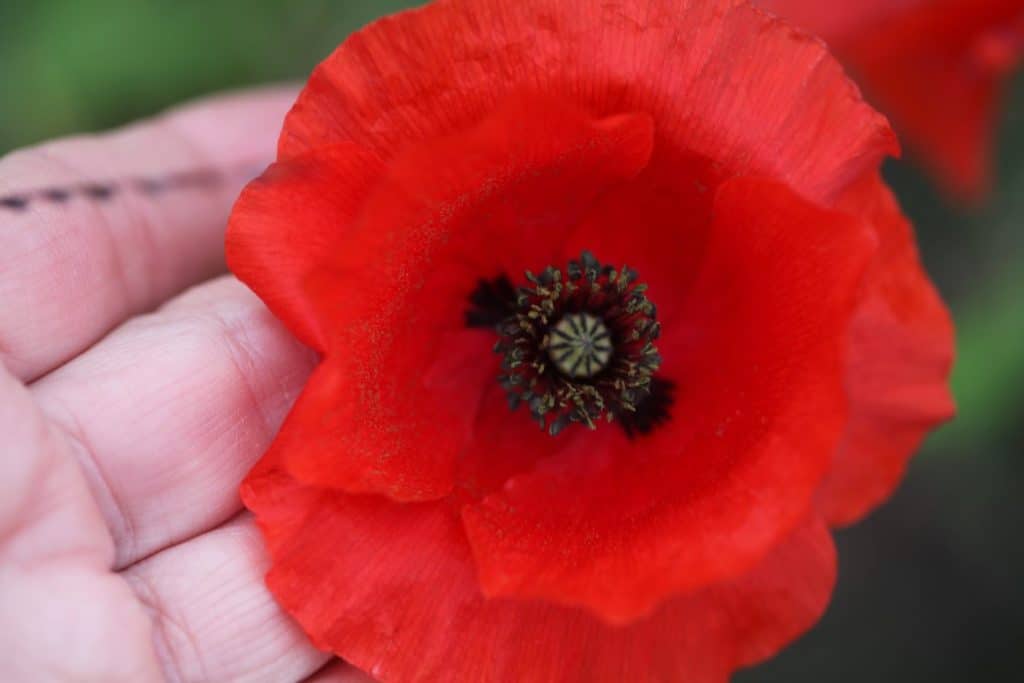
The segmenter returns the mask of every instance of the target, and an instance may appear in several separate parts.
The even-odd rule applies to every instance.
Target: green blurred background
[[[741,682],[1018,681],[1024,649],[1024,549],[1020,498],[1024,471],[1021,398],[1024,394],[1024,230],[1024,78],[1016,79],[1000,129],[998,188],[985,206],[965,211],[947,203],[912,164],[893,161],[886,172],[918,229],[925,262],[952,307],[958,326],[958,362],[953,383],[961,415],[935,435],[916,459],[906,483],[892,501],[863,524],[839,534],[841,573],[835,599],[820,626],[773,662],[736,677]],[[54,136],[115,126],[200,94],[269,81],[302,78],[347,35],[374,17],[413,4],[402,0],[283,1],[57,0],[17,3],[0,0],[0,153]]]

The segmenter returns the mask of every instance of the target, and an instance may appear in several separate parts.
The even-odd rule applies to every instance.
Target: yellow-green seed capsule
[[[566,376],[574,378],[592,378],[606,368],[612,357],[613,351],[610,332],[604,322],[597,316],[587,313],[568,313],[550,328],[550,344],[548,348],[548,354],[556,368]]]

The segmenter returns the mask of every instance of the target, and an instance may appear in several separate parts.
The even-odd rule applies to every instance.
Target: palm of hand
[[[0,196],[16,197],[0,215],[0,362],[0,488],[0,651],[0,681],[231,681],[364,680],[314,648],[275,604],[261,581],[266,568],[259,535],[238,501],[237,483],[266,447],[316,359],[285,332],[252,294],[228,276],[205,281],[223,271],[222,228],[238,183],[238,163],[266,161],[291,91],[272,91],[212,101],[104,138],[73,140],[14,154],[0,161]],[[211,181],[143,197],[124,185],[104,200],[10,194],[27,187],[81,186],[83,179],[167,175],[201,165]]]

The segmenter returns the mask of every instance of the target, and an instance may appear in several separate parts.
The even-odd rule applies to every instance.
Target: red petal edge
[[[502,98],[524,86],[560,95],[600,117],[626,111],[646,111],[657,121],[659,149],[711,158],[722,175],[755,174],[776,177],[810,198],[825,199],[899,147],[885,119],[869,107],[820,42],[740,0],[624,0],[612,3],[583,0],[440,0],[425,7],[387,17],[354,34],[315,71],[285,123],[278,152],[286,159],[327,143],[353,140],[388,159],[419,140],[460,130],[482,119]]]
[[[311,273],[332,257],[346,237],[348,229],[383,172],[383,167],[376,155],[349,142],[323,147],[285,162],[275,163],[246,187],[235,204],[228,225],[226,240],[226,258],[231,271],[256,292],[278,318],[304,343],[321,352],[326,351],[326,333],[321,327],[314,305],[304,291],[304,283]]]
[[[1024,56],[1024,0],[919,0],[915,2],[895,2],[891,0],[859,0],[855,2],[823,2],[819,0],[756,0],[762,5],[825,39],[862,85],[870,100],[891,118],[898,131],[937,177],[945,189],[962,200],[979,200],[991,189],[992,144],[1007,78]]]
[[[950,315],[920,264],[911,226],[878,174],[872,172],[853,185],[840,200],[840,208],[859,214],[874,231],[880,245],[865,277],[850,332],[846,379],[850,405],[850,420],[830,472],[818,496],[821,509],[830,523],[838,525],[853,523],[887,498],[902,479],[908,461],[927,434],[955,413],[948,383],[954,352],[954,333]]]
[[[609,626],[585,611],[538,602],[484,598],[479,589],[472,560],[457,514],[444,503],[396,504],[377,497],[360,497],[308,488],[294,482],[276,466],[271,453],[248,478],[242,490],[245,504],[255,512],[274,561],[267,583],[284,608],[297,619],[319,648],[331,651],[383,681],[409,683],[528,681],[539,683],[590,683],[685,679],[690,683],[725,683],[732,670],[764,660],[809,628],[824,611],[835,579],[835,554],[826,528],[813,518],[803,523],[743,577],[667,601],[649,617],[624,627]]]

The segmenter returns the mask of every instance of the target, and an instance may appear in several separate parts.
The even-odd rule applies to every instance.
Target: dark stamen
[[[470,296],[471,308],[465,312],[466,325],[470,327],[483,328],[494,328],[515,313],[517,293],[509,278],[503,274],[492,280],[480,280],[477,287]]]
[[[622,413],[617,416],[621,425],[628,437],[634,438],[638,435],[646,435],[670,419],[670,409],[674,399],[675,384],[670,380],[654,377],[651,382],[649,394],[637,404],[635,411]]]

